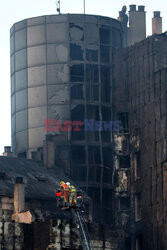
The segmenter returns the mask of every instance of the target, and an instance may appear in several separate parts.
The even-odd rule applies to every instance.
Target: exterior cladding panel
[[[44,131],[44,119],[53,119],[57,121],[73,120],[72,121],[88,119],[111,121],[112,117],[111,111],[112,103],[112,73],[113,53],[115,49],[122,47],[123,35],[122,26],[120,22],[111,18],[91,15],[70,15],[58,15],[38,17],[25,20],[15,24],[11,30],[11,79],[12,117],[12,145],[15,155],[19,154],[31,158],[31,152],[43,146],[43,141],[47,132]],[[95,207],[95,218],[111,223],[112,219],[112,176],[113,171],[112,158],[112,144],[111,146],[112,136],[110,131],[104,133],[92,131],[87,133],[83,127],[81,132],[57,132],[57,136],[63,134],[64,140],[57,144],[56,153],[60,159],[60,144],[65,146],[63,150],[69,157],[67,161],[62,160],[62,166],[68,174],[70,174],[75,181],[96,200]],[[111,197],[108,202],[108,196]]]
[[[133,228],[132,239],[132,249],[136,249],[149,250],[158,250],[167,248],[167,244],[166,208],[166,199],[167,197],[166,186],[167,138],[167,126],[166,122],[167,112],[166,94],[167,88],[166,84],[167,80],[167,68],[166,64],[167,52],[167,41],[166,34],[155,35],[129,48],[117,51],[115,62],[114,80],[115,90],[114,98],[115,110],[115,118],[118,112],[129,112],[129,124],[131,147],[130,187],[131,193],[131,227]],[[134,146],[138,144],[138,149]]]

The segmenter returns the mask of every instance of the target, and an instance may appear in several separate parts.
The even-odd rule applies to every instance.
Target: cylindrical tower
[[[91,15],[67,14],[55,15],[38,17],[27,19],[13,25],[11,29],[11,91],[12,113],[12,145],[14,153],[23,155],[31,158],[31,152],[42,146],[46,133],[51,133],[44,131],[45,124],[44,119],[52,119],[63,122],[66,120],[78,121],[82,121],[84,126],[85,119],[97,121],[111,121],[112,117],[111,111],[112,103],[112,64],[113,52],[115,48],[122,47],[123,35],[121,23],[117,20],[111,18]],[[100,212],[107,220],[111,215],[112,191],[112,160],[111,131],[85,131],[83,128],[81,132],[75,132],[67,133],[71,155],[70,164],[70,172],[72,176],[96,201],[95,206],[99,208],[97,215],[98,218]]]

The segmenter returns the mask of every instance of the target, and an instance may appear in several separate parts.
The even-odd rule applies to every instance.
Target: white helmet
[[[70,182],[65,183],[67,184],[68,187],[70,184]]]

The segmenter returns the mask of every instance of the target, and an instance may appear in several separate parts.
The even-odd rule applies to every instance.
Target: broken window
[[[107,148],[103,148],[103,162],[104,166],[107,166],[111,168],[112,166],[112,150],[113,149],[109,148],[105,147]]]
[[[96,173],[95,175],[96,167],[94,166],[90,166],[89,169],[89,182],[95,182],[96,180]]]
[[[99,107],[97,106],[91,105],[87,105],[87,119],[94,119],[95,121],[99,121],[100,120],[99,113]]]
[[[110,102],[110,67],[106,66],[101,66],[101,75],[102,91],[102,101],[105,102]]]
[[[122,210],[128,210],[130,207],[130,198],[128,197],[120,197],[119,202],[119,209]]]
[[[109,131],[102,131],[101,133],[102,137],[102,141],[105,142],[110,142],[111,140],[111,132]]]
[[[110,84],[108,83],[104,83],[106,84],[102,84],[102,102],[108,102],[109,104],[110,100]]]
[[[105,46],[101,45],[100,48],[100,61],[103,63],[110,63],[110,47],[109,46]]]
[[[98,74],[99,74],[98,71],[98,65],[88,64],[86,66],[86,81],[89,83],[94,83],[98,82],[99,77]]]
[[[79,181],[86,181],[86,166],[80,166],[77,165],[73,166],[73,176],[74,180]]]
[[[122,36],[120,31],[118,30],[113,30],[112,33],[112,46],[116,48],[118,48],[122,47]]]
[[[90,147],[88,148],[89,156],[89,163],[92,164],[101,164],[100,152],[100,148],[98,147]]]
[[[98,60],[98,51],[97,50],[87,49],[86,50],[86,59],[91,62],[97,62]]]
[[[99,99],[99,86],[97,85],[88,84],[87,86],[86,84],[86,99],[92,101],[98,101]]]
[[[72,163],[79,164],[85,164],[85,150],[84,146],[72,146]]]
[[[82,64],[77,64],[79,65],[74,65],[70,67],[71,82],[84,82],[84,65]]]
[[[106,183],[111,184],[112,182],[112,169],[108,167],[103,167],[103,182]]]
[[[110,29],[107,28],[109,27],[104,27],[100,28],[100,43],[105,44],[110,44]]]
[[[103,190],[103,206],[106,208],[111,208],[112,204],[112,190],[104,189]]]
[[[127,156],[119,156],[119,168],[129,168],[130,166],[130,156],[129,155]]]
[[[103,107],[102,110],[102,117],[103,121],[110,121],[111,119],[111,109],[109,108]]]
[[[85,140],[85,135],[84,126],[79,126],[80,129],[81,127],[81,131],[72,131],[71,133],[71,137],[72,141],[76,141]]]
[[[79,61],[83,60],[83,49],[80,45],[72,44],[71,42],[70,47],[70,56],[71,60],[81,60]]]
[[[118,114],[118,120],[121,121],[121,125],[122,131],[123,132],[125,133],[129,131],[129,116],[128,112],[121,112],[119,113]]]
[[[84,105],[76,105],[76,107],[71,110],[71,120],[74,121],[83,121],[84,119]]]
[[[137,194],[135,194],[135,221],[141,220],[141,194],[139,193]]]
[[[135,179],[137,179],[141,177],[141,167],[140,164],[141,166],[140,157],[140,152],[136,152],[135,155]]]
[[[78,22],[77,25],[74,23],[70,23],[70,39],[72,40],[79,41],[83,41],[84,39],[84,35],[83,24],[81,23],[79,24]]]
[[[101,82],[104,83],[110,84],[110,67],[106,66],[101,66],[101,71],[100,69],[101,77]]]
[[[83,99],[83,85],[81,84],[76,84],[78,85],[73,85],[71,88],[71,97],[72,101],[74,99]]]

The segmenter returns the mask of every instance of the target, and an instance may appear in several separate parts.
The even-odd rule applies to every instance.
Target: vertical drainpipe
[[[16,214],[24,211],[25,209],[25,186],[23,182],[23,177],[16,177],[14,189],[14,213],[16,213]]]

